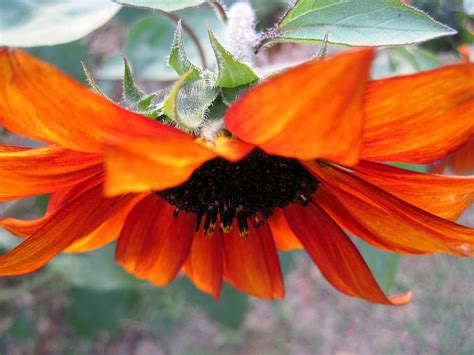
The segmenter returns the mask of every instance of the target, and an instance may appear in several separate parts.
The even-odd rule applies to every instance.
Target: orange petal
[[[316,204],[312,203],[305,208],[297,205],[288,206],[284,211],[290,225],[310,256],[326,279],[336,288],[347,295],[361,298],[374,303],[393,305],[402,305],[408,303],[411,297],[411,292],[400,295],[389,297],[385,296],[356,247],[327,213]]]
[[[441,161],[436,163],[429,171],[431,173],[442,173],[446,170],[453,173],[458,175],[463,174],[470,173],[474,174],[474,137],[471,137],[471,139],[457,150],[452,153],[445,158]]]
[[[250,234],[246,237],[240,237],[237,226],[234,225],[232,232],[223,236],[224,262],[224,276],[226,280],[239,290],[250,295],[267,299],[280,298],[284,297],[284,293],[283,280],[276,248],[269,227],[265,225],[257,229],[250,227]]]
[[[287,251],[298,249],[304,249],[301,243],[290,227],[282,210],[280,209],[275,209],[273,215],[267,219],[267,222],[270,227],[276,246],[278,250]]]
[[[223,271],[223,262],[222,235],[220,231],[216,230],[213,236],[206,236],[202,230],[197,233],[194,236],[190,253],[184,265],[185,271],[188,276],[197,288],[212,295],[215,299],[219,298],[222,289]]]
[[[235,135],[245,141],[256,145],[271,154],[302,159],[326,158],[343,164],[355,164],[359,157],[362,132],[362,98],[368,77],[373,51],[368,49],[344,53],[325,60],[310,62],[289,70],[282,74],[271,78],[250,90],[230,107],[225,118],[226,127]]]
[[[102,224],[113,211],[120,208],[135,196],[124,196],[108,199],[101,197],[102,186],[99,185],[77,197],[57,212],[53,216],[42,228],[11,251],[1,256],[0,257],[0,275],[17,275],[32,272],[46,264],[49,260],[60,253],[71,245],[76,241],[92,232]]]
[[[58,210],[80,195],[103,182],[103,175],[99,174],[87,180],[68,189],[55,192],[51,194],[45,216],[32,220],[22,220],[14,218],[4,218],[0,219],[0,226],[6,229],[11,233],[17,236],[24,237],[29,237],[37,231],[47,222],[51,219]]]
[[[148,193],[136,194],[133,198],[124,201],[119,208],[111,209],[107,220],[92,232],[79,239],[66,249],[65,252],[72,253],[81,253],[86,252],[103,247],[118,238],[119,235],[130,212],[138,203],[149,195]],[[102,195],[103,191],[100,192]]]
[[[242,159],[250,153],[255,147],[254,145],[248,144],[236,139],[225,137],[227,136],[218,136],[214,144],[200,140],[197,140],[197,142],[202,144],[214,152],[219,156],[230,161],[238,161]]]
[[[42,141],[56,143],[64,147],[86,152],[102,152],[104,142],[141,137],[154,137],[159,140],[164,137],[169,140],[174,139],[178,142],[182,139],[185,144],[193,140],[190,136],[173,128],[148,119],[143,116],[131,112],[94,93],[65,75],[53,67],[20,50],[10,51],[4,48],[0,53],[0,123],[13,132]]]
[[[173,217],[174,208],[153,193],[135,206],[126,221],[119,238],[116,251],[116,260],[129,272],[140,278],[145,278],[159,286],[163,286],[171,282],[180,270],[190,251],[194,229],[194,215],[181,213],[177,217]]]
[[[424,174],[406,170],[382,164],[365,161],[361,161],[357,166],[353,167],[355,175],[398,197],[403,200],[435,215],[452,220],[456,220],[463,211],[467,207],[474,202],[474,177],[453,177]]]
[[[450,253],[456,255],[464,255],[473,253],[474,247],[474,229],[462,226],[436,216],[402,200],[395,196],[339,168],[328,166],[322,167],[313,162],[302,162],[346,207],[367,229],[390,243],[401,245],[422,252]]]
[[[101,163],[102,159],[98,155],[85,153],[81,153],[55,146],[47,146],[35,149],[16,147],[2,146],[0,149],[0,201],[4,201],[26,196],[43,194],[67,188],[97,174],[102,170]]]
[[[171,136],[169,140],[165,137],[161,139],[141,139],[124,142],[106,147],[105,154],[106,182],[105,181],[106,194],[115,195],[129,192],[156,191],[179,185],[187,180],[196,169],[208,160],[218,156],[207,148],[190,140],[189,144],[183,142],[178,142]]]
[[[419,235],[413,238],[413,228],[404,226],[399,219],[393,217],[384,210],[376,207],[356,197],[346,194],[339,195],[339,199],[325,186],[321,184],[314,198],[317,204],[325,210],[338,225],[346,231],[362,239],[373,246],[386,251],[408,254],[426,254],[434,250],[442,251],[447,249],[441,241],[431,238],[426,238],[421,244]]]
[[[460,146],[469,139],[474,132],[474,64],[458,64],[419,74],[370,82],[365,97],[364,111],[365,115],[364,135],[361,158],[369,160],[382,161],[394,161],[418,163],[428,163],[442,158]]]

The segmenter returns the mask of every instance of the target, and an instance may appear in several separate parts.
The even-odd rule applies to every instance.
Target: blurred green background
[[[286,285],[286,299],[272,302],[251,299],[226,285],[219,302],[199,292],[184,278],[179,278],[169,287],[160,289],[130,276],[114,263],[114,244],[90,253],[78,255],[61,255],[40,271],[27,276],[0,278],[0,354],[294,354],[474,354],[474,262],[469,259],[458,259],[445,256],[412,257],[383,253],[358,241],[360,248],[384,290],[393,293],[409,289],[414,291],[414,302],[402,308],[389,308],[371,305],[338,293],[324,279],[303,252],[281,253]],[[81,59],[87,64],[104,90],[119,102],[121,97],[122,55],[128,56],[141,87],[152,89],[177,78],[165,63],[176,23],[163,14],[128,8],[122,10],[107,24],[81,40],[56,46],[29,48],[30,52],[59,67],[85,84],[85,78],[80,63]],[[372,75],[377,78],[429,69],[460,59],[456,49],[463,44],[472,45],[473,41],[468,29],[473,19],[462,11],[462,1],[441,1],[417,0],[412,4],[423,9],[440,21],[458,29],[459,34],[454,37],[435,40],[417,47],[395,47],[380,50]],[[44,213],[48,196],[0,204],[0,215],[33,218]],[[201,7],[177,13],[191,24],[206,45],[206,22],[219,34],[220,24],[209,8]],[[269,27],[287,7],[286,1],[255,0],[254,4],[258,14],[260,28]],[[303,60],[317,52],[316,47],[297,45],[277,45],[270,50],[274,60]],[[0,229],[0,252],[6,252],[19,241]],[[0,144],[34,144],[0,130]],[[472,208],[462,216],[460,223],[474,226],[474,212]],[[186,39],[189,56],[194,59],[197,54],[192,43]],[[206,47],[206,52],[211,60],[211,49]]]

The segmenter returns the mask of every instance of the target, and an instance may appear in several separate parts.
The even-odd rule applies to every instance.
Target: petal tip
[[[413,291],[409,291],[398,295],[390,296],[389,299],[392,304],[396,306],[400,306],[408,304],[411,300],[413,295]]]

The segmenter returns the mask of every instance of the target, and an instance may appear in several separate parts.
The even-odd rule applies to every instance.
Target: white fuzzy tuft
[[[228,22],[225,31],[225,47],[235,58],[247,64],[252,67],[254,63],[254,52],[253,47],[257,39],[257,34],[255,28],[255,23],[256,19],[254,11],[248,2],[236,2],[229,10],[227,14],[228,18]]]

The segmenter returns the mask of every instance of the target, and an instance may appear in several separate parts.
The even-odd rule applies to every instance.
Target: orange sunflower
[[[3,49],[0,54],[0,122],[10,131],[49,144],[35,149],[7,146],[0,147],[0,198],[4,201],[40,194],[52,193],[46,216],[32,221],[3,218],[0,225],[17,235],[27,237],[19,246],[0,257],[0,275],[17,275],[35,271],[61,252],[83,252],[100,247],[118,238],[115,259],[128,271],[161,286],[168,284],[182,270],[199,289],[218,297],[224,279],[239,290],[254,296],[271,299],[285,296],[277,250],[305,249],[326,279],[343,293],[375,303],[399,305],[409,301],[411,293],[388,297],[383,293],[346,231],[381,249],[408,254],[448,253],[454,255],[473,255],[474,230],[451,222],[474,200],[474,177],[455,178],[418,173],[383,164],[389,162],[429,163],[444,157],[468,140],[474,129],[474,64],[459,64],[415,75],[375,81],[368,81],[373,51],[365,49],[345,53],[323,60],[306,63],[260,83],[237,100],[228,110],[225,117],[225,130],[211,143],[120,107],[80,85],[47,64],[21,51]]]

